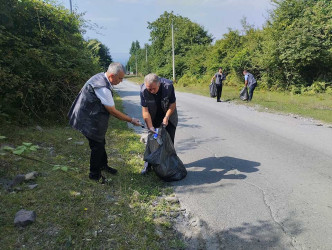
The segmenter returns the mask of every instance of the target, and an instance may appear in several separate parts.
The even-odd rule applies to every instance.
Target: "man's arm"
[[[151,116],[149,112],[148,107],[146,107],[142,106],[142,116],[145,122],[148,129],[152,131],[154,131],[154,128],[152,122]]]
[[[248,83],[248,75],[245,75],[245,87],[247,87]]]
[[[211,80],[212,83],[215,79],[217,77],[214,75]]]
[[[170,104],[165,116],[163,120],[163,123],[166,127],[168,124],[168,122],[170,117],[173,113],[176,108],[176,102]]]

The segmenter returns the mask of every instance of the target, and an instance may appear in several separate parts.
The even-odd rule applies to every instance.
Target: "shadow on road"
[[[176,186],[193,185],[200,185],[205,184],[216,183],[223,179],[244,179],[248,176],[242,173],[251,173],[259,171],[258,167],[261,165],[259,162],[252,161],[231,157],[225,156],[223,157],[210,157],[198,160],[185,165],[188,172],[187,177],[183,180],[176,183]]]

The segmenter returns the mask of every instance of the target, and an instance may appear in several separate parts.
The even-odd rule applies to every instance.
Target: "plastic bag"
[[[210,92],[210,96],[214,98],[215,97],[217,96],[217,92],[216,83],[215,82],[211,82],[209,86]]]
[[[183,163],[177,155],[175,150],[171,139],[168,133],[165,128],[160,128],[158,135],[155,139],[153,134],[149,134],[148,136],[145,153],[144,154],[144,160],[152,165],[153,169],[157,175],[162,179],[166,181],[177,181],[183,179],[187,174],[186,170]]]
[[[240,99],[244,101],[248,100],[249,97],[247,87],[243,87],[243,88],[240,92]]]

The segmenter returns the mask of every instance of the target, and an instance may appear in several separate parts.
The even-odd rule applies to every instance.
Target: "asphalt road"
[[[179,122],[175,138],[175,145],[178,154],[186,166],[188,174],[184,180],[172,183],[183,207],[199,218],[209,231],[208,237],[220,241],[220,248],[227,249],[332,249],[332,126],[323,125],[309,119],[257,111],[245,105],[237,105],[227,102],[217,103],[215,99],[186,93],[176,92]],[[142,119],[138,85],[126,81],[115,87],[124,101],[126,113]],[[138,134],[143,131],[138,129]]]

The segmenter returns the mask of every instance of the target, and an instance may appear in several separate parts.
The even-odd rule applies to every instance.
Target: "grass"
[[[172,228],[171,215],[179,211],[178,205],[170,204],[164,200],[163,196],[172,194],[173,190],[152,173],[147,176],[141,176],[140,171],[143,163],[142,156],[145,146],[139,142],[139,138],[132,130],[128,129],[126,123],[111,117],[110,126],[106,138],[106,150],[109,156],[109,165],[120,170],[116,176],[106,175],[109,181],[104,185],[88,179],[90,150],[86,139],[78,132],[63,125],[56,125],[49,127],[43,127],[42,131],[36,130],[35,126],[29,127],[19,127],[2,121],[0,135],[7,137],[0,140],[1,146],[8,145],[15,147],[25,142],[30,142],[39,146],[39,150],[25,155],[41,161],[28,159],[9,153],[0,156],[0,180],[11,180],[18,174],[25,174],[32,171],[36,171],[40,174],[36,179],[25,182],[17,186],[10,192],[0,186],[0,249],[16,249],[20,248],[35,249],[61,249],[65,248],[80,249],[158,249],[183,248],[184,244]],[[19,209],[34,210],[38,216],[34,223],[23,228],[14,227],[14,216]],[[27,185],[34,183],[39,184],[35,189],[30,190]],[[69,167],[67,168],[53,170],[55,164]],[[121,101],[117,96],[115,99],[117,107],[121,109]],[[82,146],[74,142],[85,142]]]
[[[244,102],[239,99],[239,93],[242,86],[223,86],[222,100],[235,102],[236,103],[255,107],[259,110],[278,112],[287,114],[291,113],[321,121],[327,123],[332,123],[332,95],[328,94],[317,94],[312,96],[300,95],[293,95],[288,92],[279,92],[256,89],[251,103]],[[205,96],[209,96],[209,90],[208,86],[192,86],[190,85],[185,87],[177,85],[175,85],[176,91],[192,93]],[[127,80],[139,83],[143,83],[143,77],[132,77]]]

